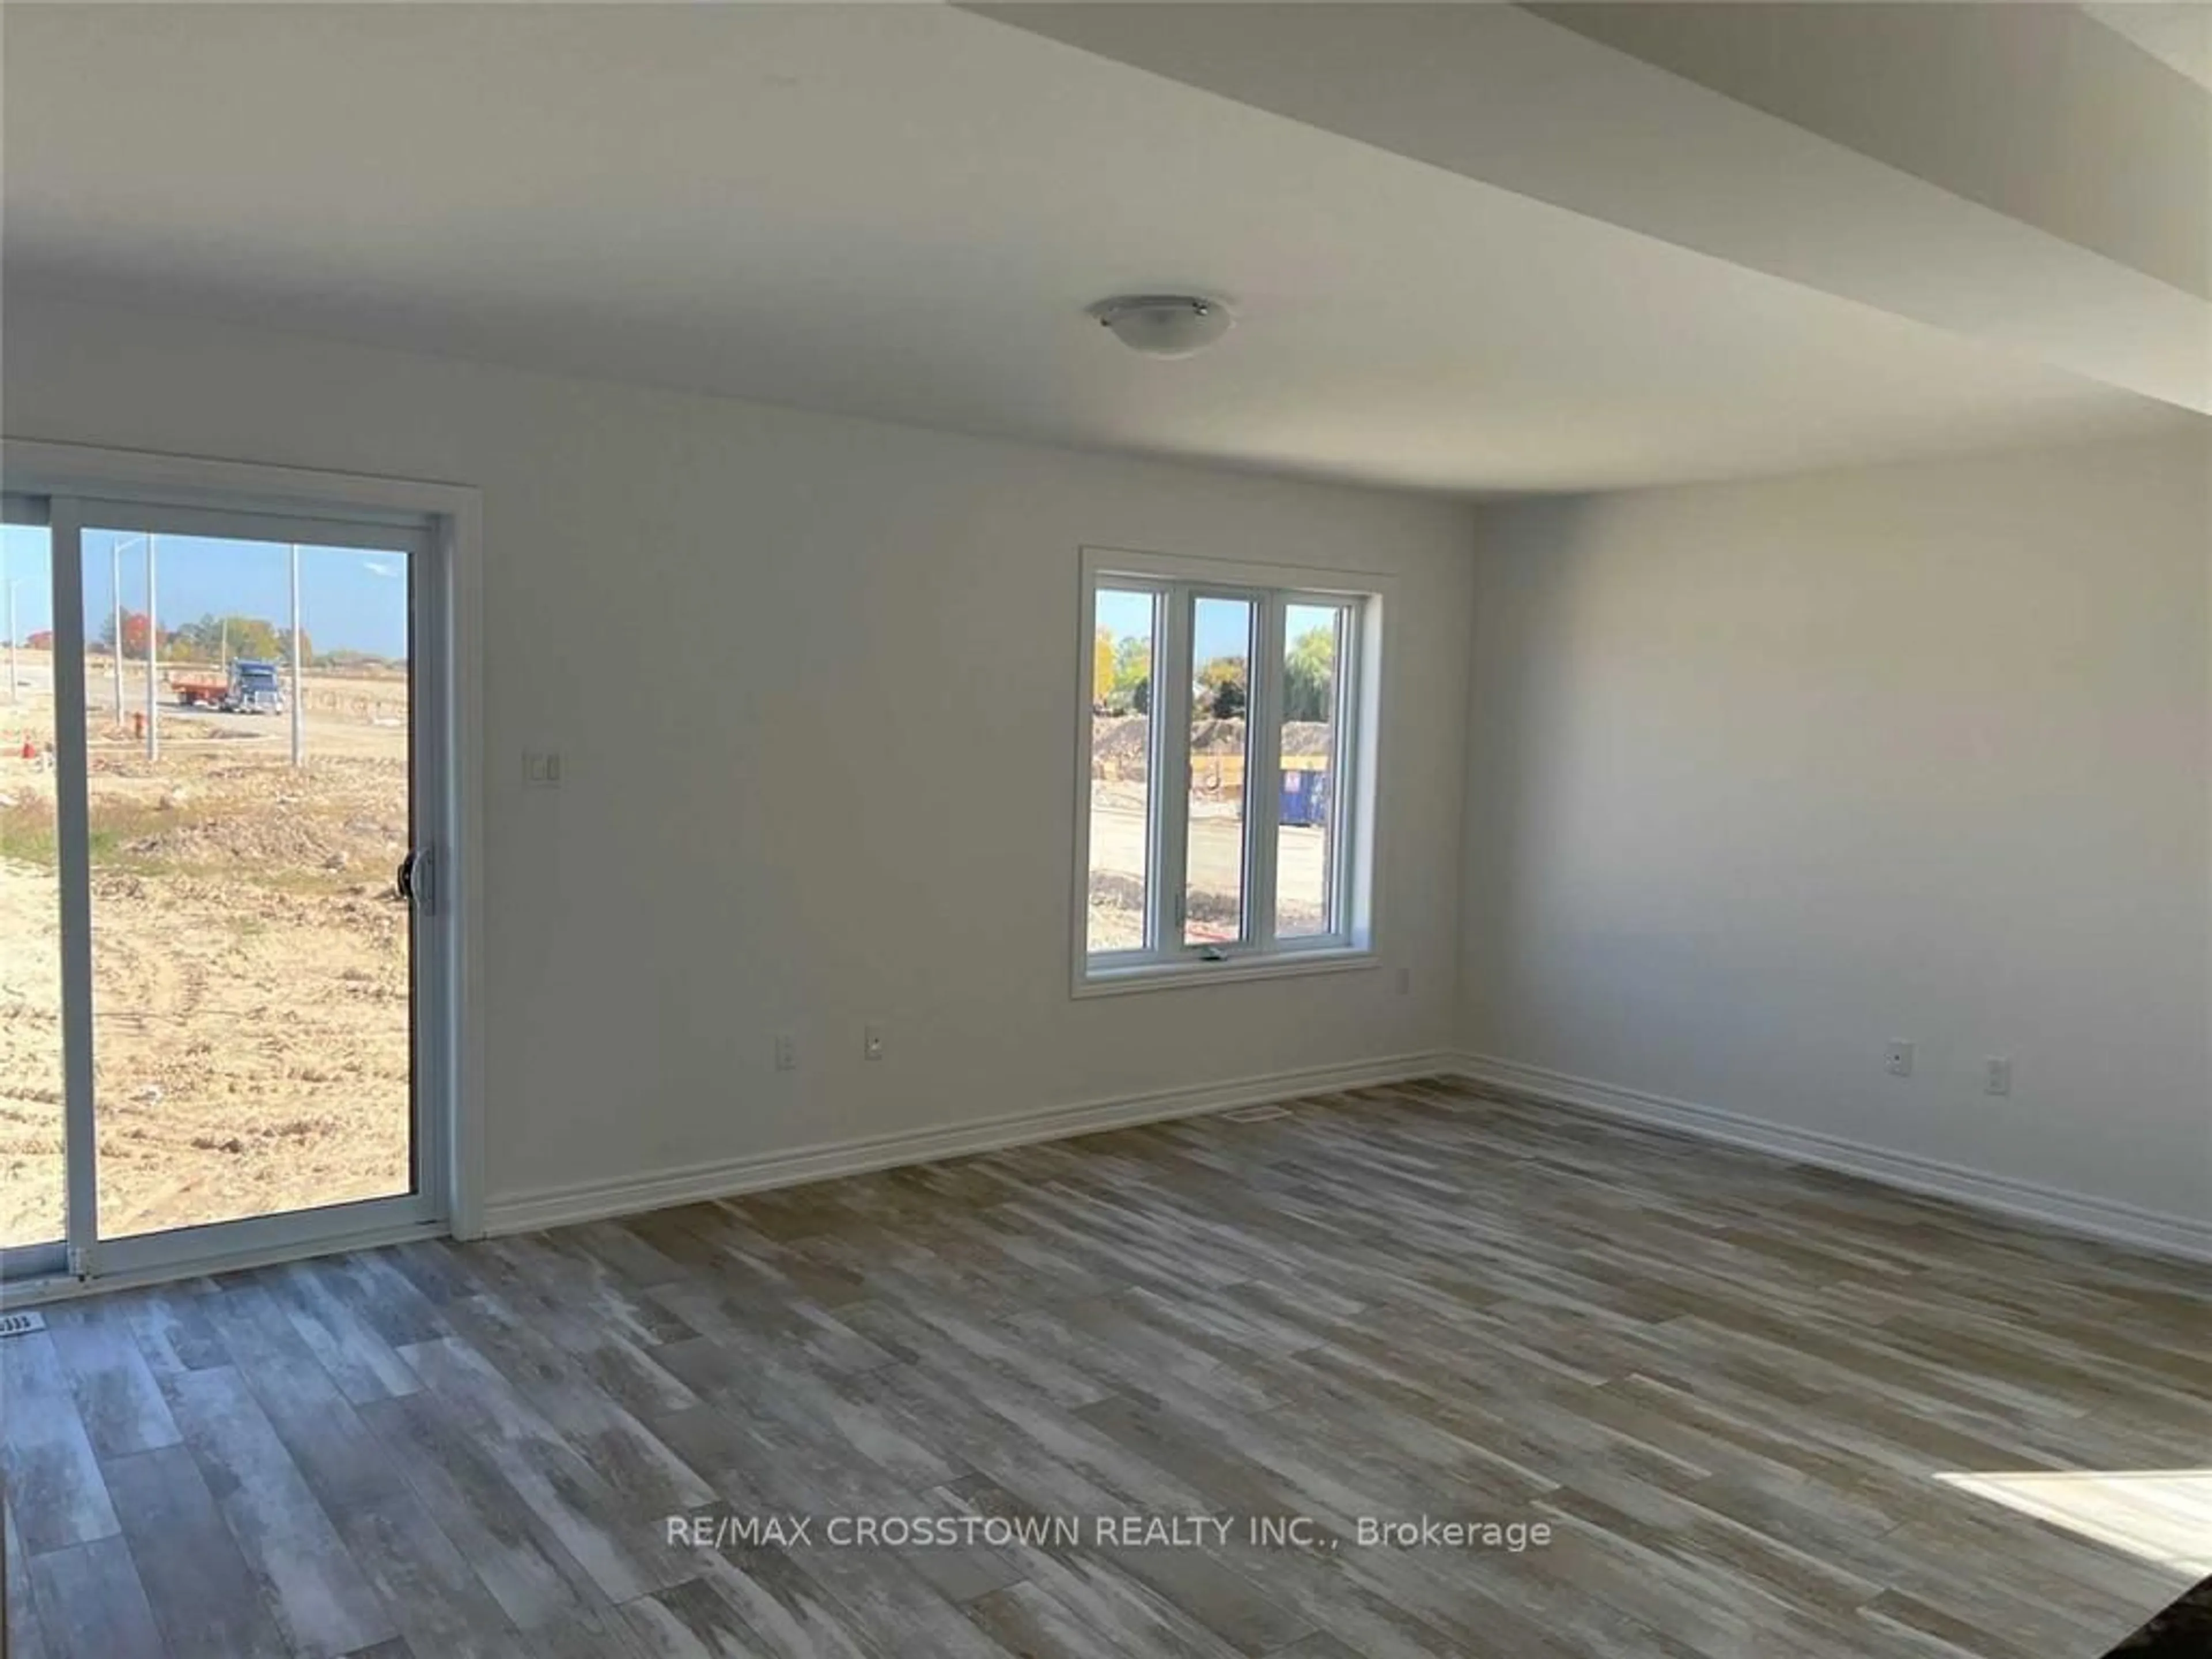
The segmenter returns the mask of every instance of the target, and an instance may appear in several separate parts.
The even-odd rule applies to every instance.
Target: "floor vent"
[[[0,1314],[0,1339],[39,1332],[46,1328],[43,1316],[34,1312],[14,1312]]]
[[[1291,1115],[1289,1109],[1280,1104],[1265,1103],[1237,1109],[1223,1114],[1228,1121],[1240,1123],[1248,1123],[1263,1121]]]

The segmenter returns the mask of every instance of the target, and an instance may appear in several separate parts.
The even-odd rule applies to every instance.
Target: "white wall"
[[[3,421],[7,434],[471,483],[484,491],[486,548],[487,1152],[494,1198],[849,1138],[1449,1046],[1455,1036],[1460,811],[1471,581],[1466,509],[1437,501],[1165,466],[68,305],[20,301],[6,315]],[[1075,1001],[1068,985],[1079,544],[1087,543],[1378,568],[1402,584],[1391,643],[1398,700],[1385,717],[1382,970]],[[558,793],[520,788],[525,748],[562,750],[567,778]],[[859,1059],[864,1018],[889,1024],[889,1058]],[[799,1034],[801,1068],[773,1071],[772,1033]]]
[[[1498,507],[1481,515],[1468,784],[1465,983],[1468,1047],[1480,1053],[2185,1218],[2212,1220],[2212,1078],[2208,1078],[2208,550],[2212,550],[2212,446],[2191,442],[2072,450]],[[1981,1064],[1991,1054],[2015,1060],[2013,1097],[1982,1094]],[[1883,1073],[1890,1038],[1919,1045],[1911,1079]]]
[[[487,501],[487,1152],[495,1198],[1034,1109],[1455,1046],[2168,1213],[2212,1219],[2207,599],[2212,459],[2204,446],[2113,447],[1486,508],[1472,560],[1466,509],[1435,501],[1121,460],[52,302],[15,302],[6,313],[0,421],[9,434],[477,483]],[[1413,990],[1384,970],[1077,1002],[1066,988],[1076,549],[1083,542],[1364,565],[1396,574],[1395,691],[1385,735],[1384,950]],[[520,751],[561,749],[564,788],[524,792]],[[2014,1058],[2011,1100],[1978,1092],[1984,1054]],[[1919,1043],[1913,1079],[1881,1073],[1890,1037]],[[860,1024],[890,1024],[890,1059],[859,1060]],[[800,1034],[800,1070],[771,1069],[775,1030]]]

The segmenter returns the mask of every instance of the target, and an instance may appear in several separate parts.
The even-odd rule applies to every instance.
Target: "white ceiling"
[[[1165,6],[1049,0],[989,7],[991,15],[1142,70],[1584,216],[2204,414],[2212,404],[2212,97],[2069,7],[2038,4],[1590,3],[1548,6],[1181,1]]]
[[[2063,368],[2012,341],[1978,339],[1402,155],[974,14],[927,6],[9,6],[4,9],[4,270],[10,293],[42,292],[971,430],[1456,491],[1580,488],[1727,476],[2079,434],[2172,428],[2202,418]],[[1175,364],[1135,358],[1082,316],[1084,305],[1115,290],[1189,288],[1227,296],[1242,324],[1216,351]]]

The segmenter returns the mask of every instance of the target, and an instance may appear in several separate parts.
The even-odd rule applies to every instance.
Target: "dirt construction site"
[[[1144,943],[1151,723],[1146,716],[1099,716],[1092,720],[1089,860],[1088,948],[1094,951],[1132,949]],[[1221,942],[1237,938],[1243,885],[1243,788],[1246,738],[1242,720],[1206,720],[1192,727],[1188,830],[1188,939]],[[1327,926],[1327,834],[1321,827],[1285,823],[1278,830],[1277,933],[1283,937],[1320,932]],[[1322,723],[1291,722],[1282,727],[1281,750],[1286,770],[1326,769],[1333,759],[1330,727]]]
[[[289,716],[182,710],[157,680],[155,754],[146,743],[143,671],[127,672],[118,700],[104,658],[89,663],[88,837],[93,950],[94,1133],[100,1235],[106,1238],[407,1191],[410,1186],[410,925],[393,876],[409,841],[408,692],[404,672],[347,679],[305,677],[303,764],[292,765]],[[64,1196],[60,939],[52,667],[43,653],[20,652],[14,702],[0,702],[0,1247],[61,1237]]]

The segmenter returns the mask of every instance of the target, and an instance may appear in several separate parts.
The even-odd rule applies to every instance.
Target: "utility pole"
[[[291,763],[295,769],[304,764],[304,709],[302,692],[302,639],[301,617],[300,550],[297,543],[290,547],[290,623],[291,626],[290,702]]]
[[[146,659],[147,674],[145,697],[146,752],[149,762],[158,759],[159,750],[156,680],[157,659],[156,539],[151,533],[147,538],[146,562],[146,581],[148,594]],[[117,648],[119,653],[123,643],[118,636]]]

